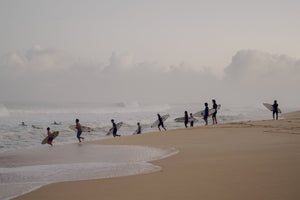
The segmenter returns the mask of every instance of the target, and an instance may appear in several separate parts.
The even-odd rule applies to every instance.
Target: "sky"
[[[92,101],[115,102],[127,101],[150,102],[204,102],[216,97],[219,101],[247,103],[277,100],[286,104],[297,105],[300,97],[298,93],[300,81],[300,1],[286,1],[266,0],[236,1],[232,0],[224,1],[161,0],[157,1],[131,0],[125,1],[119,0],[99,1],[59,0],[44,1],[34,0],[0,0],[0,101],[71,101]]]

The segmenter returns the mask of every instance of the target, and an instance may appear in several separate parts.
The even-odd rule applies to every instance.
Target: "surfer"
[[[76,125],[77,133],[77,137],[80,143],[82,138],[83,142],[85,140],[83,139],[85,138],[81,137],[82,131],[82,127],[80,123],[79,124],[79,119],[76,119]]]
[[[205,103],[205,111],[203,119],[205,120],[206,124],[207,126],[208,124],[208,118],[209,112],[208,103]]]
[[[113,119],[111,120],[113,127],[112,126],[113,130],[113,137],[117,137],[116,136],[120,137],[121,136],[117,134],[117,125],[115,123]]]
[[[194,121],[192,113],[190,113],[190,120],[191,118],[190,123],[190,127],[193,127]]]
[[[20,125],[24,126],[28,126],[24,123],[26,122],[21,122],[23,123]]]
[[[162,126],[162,127],[166,132],[166,128],[164,126],[163,120],[161,116],[159,115],[161,114],[157,114],[159,123],[158,126],[159,131],[161,131],[160,126]]]
[[[273,119],[275,119],[275,113],[276,115],[276,120],[278,120],[278,107],[277,100],[274,100],[274,104],[272,105],[273,107]]]
[[[47,129],[48,138],[47,143],[52,146],[53,146],[52,141],[53,143],[53,137],[49,127]]]
[[[212,115],[213,124],[217,124],[217,120],[216,116],[217,112],[217,107],[216,100],[214,99],[212,99],[213,107],[214,110],[215,108],[215,111]]]
[[[139,122],[137,123],[138,129],[137,130],[137,134],[141,134],[141,130],[142,132],[141,127],[141,126]]]
[[[184,124],[187,129],[187,125],[189,120],[188,118],[190,118],[188,116],[188,112],[186,111],[183,113],[185,114],[184,119]]]

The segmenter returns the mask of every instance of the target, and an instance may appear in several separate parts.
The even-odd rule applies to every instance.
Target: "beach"
[[[226,200],[281,199],[300,199],[300,111],[283,115],[284,119],[240,122],[170,130],[166,132],[156,132],[138,135],[127,136],[83,143],[86,145],[135,145],[177,150],[177,154],[169,157],[151,162],[154,166],[159,166],[160,170],[151,173],[120,177],[91,180],[65,182],[49,184],[29,193],[15,198],[19,200],[60,199],[68,200],[91,199],[131,199],[202,199],[209,200],[222,199]]]

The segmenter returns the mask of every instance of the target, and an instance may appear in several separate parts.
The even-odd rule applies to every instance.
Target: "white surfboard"
[[[263,103],[264,106],[271,111],[275,110],[274,109],[272,104],[267,103]],[[278,109],[278,113],[282,113],[279,107]]]
[[[123,122],[120,122],[116,124],[117,128],[117,130],[119,130],[123,124]],[[113,134],[113,126],[107,133],[106,135],[109,136],[107,135]]]
[[[197,117],[204,117],[205,113],[205,110],[204,110],[194,113],[194,116]],[[211,116],[215,111],[216,110],[212,108],[210,109],[209,110],[209,116]],[[221,104],[218,104],[217,106],[217,110],[219,110],[221,108]]]
[[[171,115],[168,114],[166,114],[162,116],[161,115],[163,122],[167,120],[166,119]],[[151,128],[158,126],[159,122],[158,118],[151,126]]]
[[[181,117],[173,119],[176,121],[174,122],[185,122],[185,117]],[[199,120],[193,117],[189,117],[188,120],[188,122],[195,121],[193,122],[198,122]]]
[[[82,133],[83,132],[91,132],[95,130],[91,128],[86,126],[81,126]],[[76,126],[77,125],[70,125],[69,128],[74,131],[77,131]]]

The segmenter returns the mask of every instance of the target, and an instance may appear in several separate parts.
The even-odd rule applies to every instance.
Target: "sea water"
[[[151,125],[157,118],[157,113],[170,115],[165,124],[167,129],[184,128],[184,123],[176,123],[173,119],[183,116],[185,110],[194,113],[203,109],[203,105],[195,104],[180,104],[142,105],[136,102],[123,102],[115,104],[76,103],[72,104],[18,103],[0,103],[0,199],[7,199],[25,193],[43,185],[54,182],[123,176],[149,172],[159,170],[159,167],[151,165],[147,161],[158,159],[174,153],[174,150],[166,150],[149,147],[131,146],[106,146],[86,144],[78,144],[75,132],[68,127],[75,124],[75,118],[80,119],[80,124],[94,128],[95,132],[81,133],[84,138],[88,141],[108,138],[113,136],[106,136],[107,131],[112,127],[110,120],[113,119],[117,122],[125,123],[117,132],[121,135],[132,135],[137,128],[136,122],[140,122],[143,128],[143,133],[158,131],[157,127],[151,129]],[[262,106],[236,106],[222,105],[217,115],[218,123],[265,119],[270,119],[272,113]],[[47,145],[41,145],[41,141],[47,136],[46,127],[50,127],[52,131],[60,131],[59,136],[53,141],[54,147]],[[200,118],[193,126],[204,126],[204,121]],[[23,121],[26,126],[20,125]],[[284,109],[287,111],[295,109]],[[60,124],[55,126],[54,122]]]

